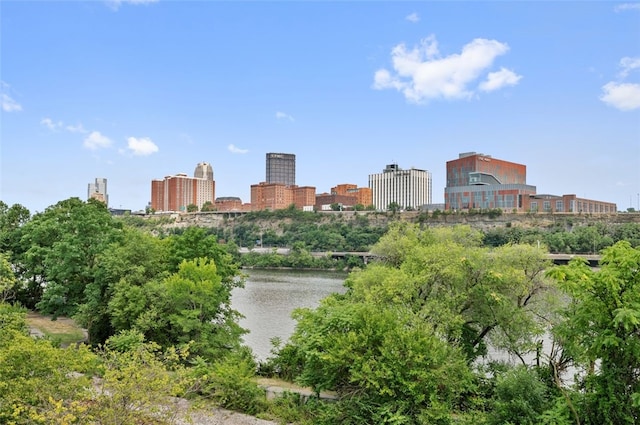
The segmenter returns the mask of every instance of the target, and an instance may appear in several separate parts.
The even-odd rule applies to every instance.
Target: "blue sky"
[[[366,2],[256,1],[252,2],[111,0],[107,1],[1,1],[0,8],[1,151],[0,199],[10,205],[18,203],[35,212],[75,195],[85,200],[87,185],[97,177],[107,177],[111,207],[140,210],[150,201],[150,180],[182,172],[192,175],[198,161],[213,164],[217,196],[238,196],[250,202],[250,185],[265,180],[265,153],[280,152],[297,154],[297,184],[315,186],[319,194],[340,183],[368,184],[368,174],[379,173],[389,163],[429,170],[433,177],[433,203],[443,202],[446,163],[462,152],[476,151],[527,166],[527,183],[536,186],[538,193],[567,194],[617,203],[621,211],[640,202],[640,2]]]

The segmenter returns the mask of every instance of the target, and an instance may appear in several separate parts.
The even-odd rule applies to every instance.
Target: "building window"
[[[551,210],[550,201],[543,201],[543,207],[544,211],[549,211]]]
[[[538,202],[536,201],[532,201],[530,205],[531,207],[531,211],[538,211]]]
[[[563,201],[561,200],[557,200],[555,210],[558,212],[563,212]]]

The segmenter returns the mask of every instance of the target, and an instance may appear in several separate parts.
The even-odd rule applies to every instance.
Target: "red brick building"
[[[264,210],[275,210],[288,208],[293,203],[298,209],[302,209],[313,206],[315,202],[315,187],[307,186],[289,186],[279,183],[270,183],[262,182],[257,184],[251,185],[251,209],[255,211]]]
[[[331,194],[334,195],[348,196],[355,197],[355,203],[350,205],[355,205],[359,204],[366,207],[372,205],[372,190],[369,188],[358,187],[354,184],[340,184],[335,187],[331,188]]]
[[[199,210],[206,201],[213,203],[215,199],[215,181],[210,179],[190,177],[183,173],[180,173],[172,176],[167,176],[162,180],[152,180],[151,185],[151,208],[156,211],[167,211],[186,212],[189,205],[196,205]]]
[[[526,166],[524,165],[497,159],[487,155],[470,152],[460,154],[458,159],[447,162],[446,166],[447,174],[445,192],[445,210],[492,209],[498,208],[508,212],[525,212],[529,211],[587,213],[598,214],[615,213],[617,209],[616,204],[607,202],[578,198],[574,195],[536,195],[536,186],[526,185]]]
[[[220,197],[216,199],[214,205],[215,210],[221,212],[250,211],[251,209],[250,204],[243,204],[239,197]]]
[[[533,212],[550,212],[559,213],[563,212],[593,214],[612,214],[617,212],[617,205],[614,203],[579,198],[574,194],[569,194],[560,196],[556,195],[540,194],[529,196],[527,202],[526,209]]]
[[[315,198],[315,210],[320,211],[324,211],[331,210],[331,205],[336,204],[340,205],[344,209],[350,209],[357,204],[357,199],[355,196],[347,195],[342,195],[330,193],[324,193],[318,194]]]
[[[471,152],[460,154],[458,159],[446,162],[446,167],[445,210],[487,209],[499,208],[508,211],[527,211],[527,198],[536,193],[536,186],[526,185],[526,166],[521,164],[497,159],[487,155]]]

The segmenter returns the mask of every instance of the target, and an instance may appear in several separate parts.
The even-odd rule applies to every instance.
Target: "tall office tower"
[[[511,162],[494,158],[492,156],[474,152],[459,153],[459,158],[446,162],[445,210],[486,209],[501,208],[499,209],[522,211],[528,209],[528,201],[531,195],[536,195],[536,186],[526,185],[526,165]]]
[[[104,202],[108,207],[107,179],[106,178],[95,178],[95,183],[88,183],[88,188],[87,199],[96,199]]]
[[[399,168],[397,164],[391,164],[386,166],[382,173],[369,175],[369,186],[372,192],[372,200],[373,204],[377,210],[386,210],[391,203],[395,203],[401,208],[410,208],[417,209],[424,205],[431,203],[432,197],[432,179],[429,171],[412,168],[406,170]]]
[[[200,162],[202,163],[198,163],[195,169],[194,173],[194,177],[197,178],[208,180],[214,180],[213,168],[212,168],[211,164],[210,164],[206,162]]]
[[[295,154],[277,153],[266,153],[266,183],[279,183],[288,186],[295,186]]]

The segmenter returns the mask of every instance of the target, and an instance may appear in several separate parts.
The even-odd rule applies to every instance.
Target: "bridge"
[[[564,265],[569,263],[572,259],[577,258],[581,258],[587,261],[591,267],[597,267],[599,264],[601,259],[601,255],[595,254],[548,254],[547,257],[551,260],[557,265]]]
[[[565,265],[575,258],[581,258],[587,261],[591,267],[597,267],[601,259],[601,255],[593,254],[547,254],[547,258],[557,265]],[[335,251],[337,252],[325,251],[323,252],[315,251],[310,254],[316,258],[323,258],[329,256],[336,259],[343,259],[349,257],[358,257],[362,258],[365,264],[379,256],[369,252],[365,252]],[[275,253],[283,255],[288,255],[291,249],[287,248],[265,247],[252,248],[254,249],[242,248],[239,249],[240,254],[245,254],[250,252],[254,252],[264,254],[271,253]]]
[[[600,261],[601,257],[600,255],[590,254],[547,254],[547,258],[557,265],[565,265],[575,258],[581,258],[587,261],[591,267],[597,267]],[[314,252],[311,254],[315,257],[323,257],[329,255],[333,258],[340,259],[350,256],[354,256],[363,258],[365,265],[370,260],[377,258],[378,257],[370,252]]]

